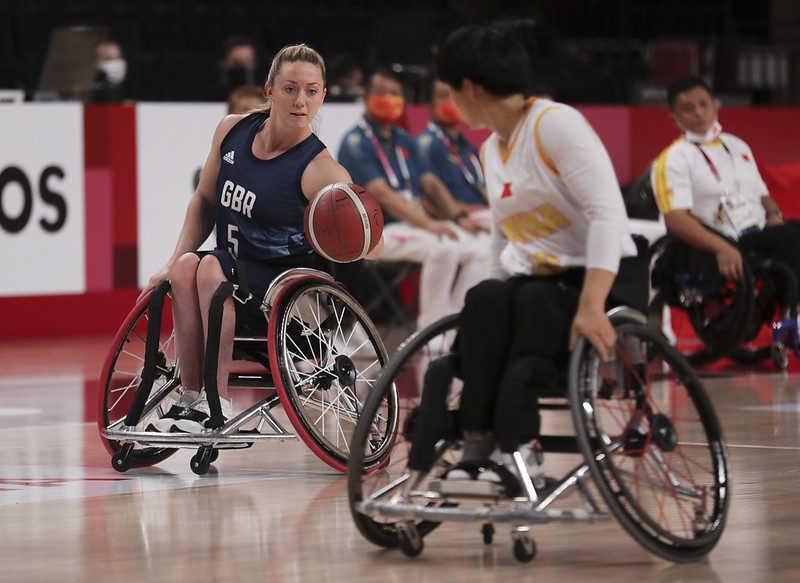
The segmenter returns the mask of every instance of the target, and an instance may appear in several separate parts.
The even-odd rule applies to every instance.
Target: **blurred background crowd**
[[[542,91],[565,103],[663,104],[667,82],[684,74],[700,75],[710,82],[723,102],[736,105],[799,104],[800,96],[800,4],[795,0],[406,0],[290,0],[29,0],[0,3],[0,91],[13,92],[24,101],[77,99],[84,101],[224,101],[233,87],[244,84],[262,85],[270,58],[284,45],[304,41],[320,51],[328,61],[330,100],[355,100],[363,74],[378,64],[389,64],[405,77],[409,102],[425,102],[428,83],[424,80],[439,42],[458,24],[520,18],[529,29]],[[96,47],[103,41],[111,41],[102,57]],[[250,47],[231,56],[232,47]]]

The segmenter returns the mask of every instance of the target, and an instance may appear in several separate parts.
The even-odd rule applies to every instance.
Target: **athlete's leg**
[[[172,302],[177,357],[181,370],[181,380],[185,389],[198,392],[203,388],[203,368],[205,348],[203,322],[197,291],[197,270],[200,259],[195,253],[186,253],[177,260],[171,274]]]
[[[213,255],[207,255],[200,261],[197,271],[196,286],[202,320],[203,338],[207,338],[209,310],[212,298],[220,284],[227,280],[218,259]],[[221,398],[228,398],[228,378],[231,366],[236,322],[234,303],[233,298],[228,298],[224,303],[219,346],[217,376],[217,387]]]
[[[469,290],[459,319],[458,350],[460,354],[462,378],[464,382],[459,410],[461,425],[464,431],[477,433],[494,430],[495,404],[498,389],[506,366],[512,329],[511,289],[507,281],[487,280]]]
[[[539,437],[540,422],[538,396],[542,387],[557,382],[558,371],[553,361],[556,356],[568,349],[568,337],[573,317],[577,306],[578,292],[577,288],[555,278],[535,278],[525,282],[514,290],[512,304],[513,324],[506,368],[499,384],[494,423],[497,429],[497,439],[502,451],[513,452],[521,442]]]

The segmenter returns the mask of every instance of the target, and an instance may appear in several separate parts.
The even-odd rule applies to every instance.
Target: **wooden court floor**
[[[445,524],[425,539],[425,551],[416,559],[374,547],[358,533],[350,517],[344,477],[320,462],[301,442],[267,443],[248,450],[223,452],[209,474],[197,477],[189,468],[190,450],[182,450],[156,467],[114,472],[95,426],[97,380],[110,336],[0,342],[0,581],[8,583],[101,581],[240,582],[367,582],[371,583],[488,582],[680,581],[731,582],[797,581],[800,576],[800,373],[776,373],[767,366],[755,369],[725,368],[703,375],[725,430],[731,458],[733,496],[727,527],[718,545],[704,561],[675,565],[654,557],[637,544],[613,519],[589,524],[555,523],[532,527],[539,553],[533,563],[521,564],[513,558],[510,540],[499,527],[493,545],[484,546],[477,525]]]

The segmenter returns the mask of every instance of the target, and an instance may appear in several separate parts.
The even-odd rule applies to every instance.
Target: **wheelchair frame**
[[[399,548],[409,557],[422,552],[423,538],[444,522],[480,522],[484,543],[492,543],[496,524],[510,524],[514,556],[523,563],[534,559],[537,547],[530,535],[532,525],[554,521],[583,522],[616,517],[625,530],[646,549],[673,562],[701,559],[714,547],[722,533],[731,497],[727,451],[720,424],[702,384],[682,355],[657,332],[646,326],[643,314],[623,307],[609,312],[619,339],[608,363],[603,363],[590,343],[581,337],[571,354],[566,392],[546,393],[540,400],[541,409],[570,409],[575,435],[543,435],[540,439],[545,452],[545,469],[551,454],[577,454],[584,458],[560,479],[549,478],[547,487],[539,492],[529,480],[521,452],[512,455],[522,482],[522,492],[506,496],[506,486],[478,480],[445,480],[444,475],[456,462],[462,441],[458,431],[443,427],[433,449],[433,464],[428,468],[409,469],[409,455],[422,400],[422,378],[431,361],[449,353],[458,315],[449,316],[412,335],[388,361],[354,434],[348,471],[348,492],[352,516],[360,532],[372,543],[387,548]],[[390,427],[396,439],[381,446],[392,450],[392,460],[379,471],[367,475],[360,467],[360,456],[378,451],[368,437],[381,430],[378,420]],[[451,417],[457,408],[461,380],[454,376],[442,397]],[[560,507],[557,503],[571,491],[577,491],[583,504],[579,507]],[[394,409],[389,396],[396,390],[401,400]]]
[[[198,448],[189,465],[196,474],[205,474],[221,449],[241,449],[268,440],[302,439],[323,462],[340,471],[347,469],[349,436],[356,424],[364,398],[370,392],[388,356],[376,328],[360,305],[327,274],[310,268],[289,269],[272,282],[260,306],[267,334],[243,335],[237,330],[234,342],[234,355],[259,364],[263,370],[230,373],[230,387],[265,389],[266,396],[215,429],[206,430],[199,434],[148,432],[148,423],[164,414],[177,399],[182,389],[172,330],[161,326],[161,314],[170,287],[165,281],[134,307],[117,333],[103,366],[98,419],[99,432],[112,458],[112,466],[121,473],[132,467],[156,464],[182,448]],[[295,432],[288,431],[271,411],[281,404]],[[374,457],[364,463],[367,470],[383,461]],[[208,390],[213,422],[215,408]],[[206,388],[217,382],[206,380]]]

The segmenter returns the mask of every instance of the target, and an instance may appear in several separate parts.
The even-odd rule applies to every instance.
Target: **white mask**
[[[689,142],[699,144],[708,143],[713,141],[722,133],[722,126],[716,119],[709,129],[704,133],[698,133],[687,129],[678,124],[683,133],[683,137]]]
[[[112,59],[110,60],[104,61],[99,64],[99,68],[104,72],[109,83],[113,85],[117,85],[123,82],[126,76],[127,68],[127,62],[123,59]]]

